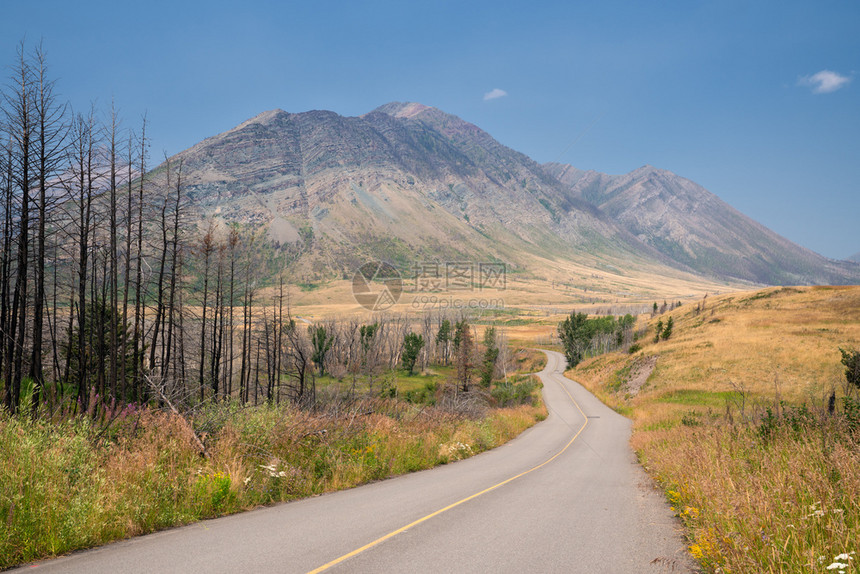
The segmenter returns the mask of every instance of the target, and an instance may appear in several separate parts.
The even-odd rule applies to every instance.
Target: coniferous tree
[[[436,336],[436,344],[442,346],[442,354],[445,365],[447,365],[449,360],[449,346],[451,339],[451,323],[447,318],[442,320],[442,321]]]
[[[654,341],[655,343],[659,341],[663,334],[664,328],[663,322],[661,318],[657,323],[655,330],[655,334]]]
[[[666,324],[662,332],[661,337],[664,341],[671,337],[673,329],[674,324],[672,315],[667,320]]]
[[[473,348],[473,338],[468,324],[465,320],[461,320],[457,325],[455,333],[455,346],[457,361],[457,380],[460,391],[465,392],[469,391],[471,384],[474,367]]]
[[[413,374],[414,368],[419,354],[425,343],[424,339],[422,335],[410,332],[405,335],[404,340],[404,349],[402,355],[402,362],[407,371],[410,376]]]
[[[499,355],[499,348],[496,341],[496,331],[494,327],[488,327],[484,334],[484,340],[485,350],[480,371],[480,383],[482,387],[489,388],[492,382],[496,365],[496,361]]]
[[[311,338],[311,342],[313,350],[312,359],[314,363],[318,367],[320,377],[324,376],[325,368],[325,358],[331,348],[334,338],[333,334],[329,333],[325,326],[320,325],[316,327],[309,327],[308,332]]]

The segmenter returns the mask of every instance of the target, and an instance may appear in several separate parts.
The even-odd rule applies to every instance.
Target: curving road
[[[628,445],[630,422],[599,402],[581,386],[563,376],[565,363],[562,354],[547,351],[548,363],[540,375],[549,417],[507,445],[460,462],[344,491],[161,532],[25,567],[26,571],[98,573],[331,572],[533,572],[604,573],[695,572],[673,514],[637,463]]]

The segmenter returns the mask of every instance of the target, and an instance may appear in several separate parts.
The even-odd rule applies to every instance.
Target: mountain
[[[860,282],[860,266],[828,259],[793,243],[739,212],[696,183],[667,171],[646,166],[624,175],[613,176],[591,171],[583,171],[568,165],[554,163],[543,166],[549,173],[565,184],[572,200],[587,201],[612,218],[640,240],[676,261],[705,275],[729,279],[733,278],[768,284],[845,284]]]
[[[642,243],[589,203],[577,198],[532,159],[501,144],[474,125],[439,110],[416,103],[390,103],[359,117],[344,117],[325,110],[293,114],[278,110],[265,112],[224,133],[211,137],[170,159],[174,165],[181,161],[184,190],[203,221],[210,217],[265,229],[271,242],[287,256],[296,272],[310,278],[350,275],[357,266],[370,259],[385,259],[405,270],[422,261],[505,261],[514,269],[528,268],[535,257],[586,262],[589,266],[649,268],[657,264],[661,272],[678,275],[686,270],[672,268],[673,261]]]
[[[201,229],[210,218],[266,233],[271,256],[287,265],[294,278],[309,282],[336,277],[349,277],[364,261],[384,259],[406,272],[425,262],[505,262],[512,271],[525,270],[552,282],[567,281],[570,292],[587,293],[599,282],[605,293],[642,292],[648,278],[661,277],[660,284],[674,281],[681,293],[704,275],[719,281],[773,283],[831,283],[860,282],[860,271],[851,276],[838,265],[796,246],[735,211],[692,182],[650,167],[622,176],[609,176],[558,165],[542,166],[521,153],[504,146],[476,126],[438,109],[415,103],[388,103],[360,117],[344,117],[326,110],[292,114],[281,110],[268,111],[170,158],[172,166],[181,163],[184,194],[196,212]],[[555,266],[554,275],[545,271],[547,266]]]
[[[849,261],[860,263],[860,252],[857,253],[847,258],[848,262]]]

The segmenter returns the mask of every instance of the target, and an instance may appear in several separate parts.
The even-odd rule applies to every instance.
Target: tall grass
[[[726,295],[672,311],[676,330],[668,341],[645,341],[638,356],[610,354],[583,362],[571,375],[613,407],[634,419],[631,444],[648,470],[661,483],[674,510],[687,527],[690,552],[707,572],[738,573],[857,572],[860,554],[860,405],[845,380],[837,348],[860,340],[860,287],[770,289],[752,293]],[[632,363],[645,357],[656,358],[656,367],[639,390],[629,391],[626,382]],[[834,413],[828,413],[827,400],[833,394],[840,399]]]
[[[327,412],[312,413],[289,407],[240,408],[229,404],[216,406],[198,414],[195,426],[206,431],[207,459],[201,456],[187,423],[181,417],[148,409],[133,412],[115,422],[109,433],[98,431],[86,417],[55,423],[0,414],[0,568],[9,566],[179,524],[343,488],[460,459],[504,443],[546,414],[542,406],[523,406],[493,410],[478,421],[433,408],[376,400],[359,402]]]
[[[700,424],[689,422],[668,430],[638,432],[632,440],[645,465],[664,486],[674,509],[688,527],[691,539],[690,550],[708,572],[798,572],[856,572],[855,553],[860,549],[860,437],[846,416],[816,416],[803,409],[804,416],[771,416],[756,423],[736,424],[723,421]]]

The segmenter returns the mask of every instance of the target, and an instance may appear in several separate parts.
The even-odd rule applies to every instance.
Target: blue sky
[[[3,0],[0,21],[0,64],[12,65],[21,39],[30,47],[42,39],[58,92],[81,111],[94,101],[104,109],[113,98],[130,128],[147,112],[154,159],[182,150],[268,109],[279,108],[292,112],[326,108],[344,115],[360,115],[388,101],[419,101],[474,122],[503,143],[541,162],[558,161],[617,175],[650,163],[698,182],[741,211],[792,240],[834,259],[860,252],[860,3],[854,0],[756,2],[728,0],[661,2],[580,1],[515,3],[471,1],[431,2],[240,2]]]

